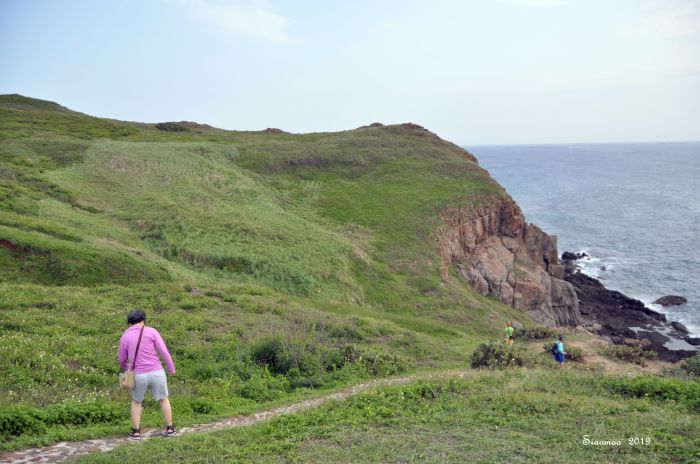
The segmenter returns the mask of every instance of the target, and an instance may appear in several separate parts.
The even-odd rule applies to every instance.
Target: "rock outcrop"
[[[442,259],[442,279],[448,279],[450,266],[456,265],[459,275],[481,294],[495,296],[505,303],[527,311],[534,321],[544,324],[562,326],[577,326],[581,322],[577,296],[572,285],[564,281],[564,267],[558,260],[556,237],[547,234],[533,224],[527,224],[518,205],[510,199],[499,199],[481,207],[471,209],[450,207],[441,212],[442,224],[437,231],[438,251]]]
[[[677,322],[668,323],[664,315],[645,307],[643,302],[626,296],[619,292],[605,288],[600,281],[576,270],[566,274],[565,279],[574,286],[577,293],[584,326],[615,343],[630,345],[639,344],[642,348],[655,351],[661,361],[675,362],[697,354],[697,339],[690,337],[685,326]]]
[[[666,307],[669,306],[674,306],[681,305],[687,303],[687,299],[685,297],[674,295],[669,295],[656,299],[653,303]]]

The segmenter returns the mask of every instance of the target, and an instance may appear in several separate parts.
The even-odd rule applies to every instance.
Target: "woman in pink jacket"
[[[135,309],[127,317],[128,327],[123,334],[120,340],[118,358],[122,370],[130,368],[134,371],[135,383],[132,393],[131,413],[132,423],[132,431],[129,438],[137,441],[141,439],[140,426],[142,403],[146,390],[150,389],[155,400],[159,401],[166,424],[165,436],[171,436],[175,434],[175,429],[173,425],[171,407],[168,397],[167,379],[158,354],[162,357],[166,364],[168,372],[171,376],[175,374],[175,366],[164,342],[157,330],[145,326],[146,315],[142,309]]]

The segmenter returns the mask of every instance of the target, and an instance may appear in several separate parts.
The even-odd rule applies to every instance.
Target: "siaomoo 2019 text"
[[[624,440],[601,440],[591,439],[589,435],[583,435],[582,445],[603,446],[622,446]],[[626,439],[628,446],[647,446],[651,444],[651,437],[631,437]]]

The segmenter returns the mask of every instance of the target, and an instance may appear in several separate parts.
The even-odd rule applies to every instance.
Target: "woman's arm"
[[[166,362],[167,369],[170,375],[174,375],[176,371],[173,361],[165,344],[163,340],[158,331],[154,329],[155,335],[155,345],[157,350],[162,358]]]
[[[118,352],[118,359],[120,366],[122,370],[126,370],[127,366],[128,352],[128,348],[124,339],[124,337],[121,337]]]

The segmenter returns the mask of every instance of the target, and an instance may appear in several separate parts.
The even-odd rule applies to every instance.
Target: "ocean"
[[[586,252],[591,258],[577,261],[585,273],[599,279],[607,287],[642,301],[651,309],[667,314],[669,320],[681,321],[696,336],[700,336],[700,142],[685,143],[601,144],[492,146],[465,147],[478,158],[479,162],[509,193],[522,209],[528,222],[535,223],[546,232],[557,236],[560,256],[563,251]],[[684,305],[664,308],[651,302],[664,295],[681,295],[689,301]]]

